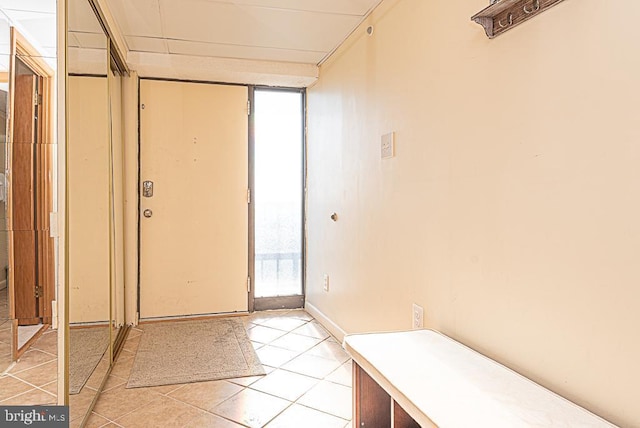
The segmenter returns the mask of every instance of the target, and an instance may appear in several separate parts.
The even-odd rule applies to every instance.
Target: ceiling
[[[55,68],[56,56],[56,0],[0,0],[0,69],[8,70],[8,59],[10,47],[8,25],[15,26],[45,58],[51,67]]]
[[[310,64],[319,64],[357,27],[380,0],[107,0],[106,2],[123,34],[129,51],[202,57],[227,58]]]
[[[369,14],[382,0],[97,0],[109,13],[122,35],[126,48],[127,61],[143,76],[225,81],[301,87],[311,84],[317,77],[317,65],[323,62]],[[52,67],[56,67],[56,0],[0,0],[0,71],[8,65],[9,47],[8,25],[14,25],[40,51]],[[105,39],[86,0],[69,0],[69,41],[70,72],[96,72],[105,68]]]

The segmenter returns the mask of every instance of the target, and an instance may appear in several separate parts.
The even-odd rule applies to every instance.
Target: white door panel
[[[153,181],[153,197],[143,197],[141,193],[140,318],[247,311],[248,302],[247,288],[248,262],[248,213],[246,196],[248,185],[248,144],[247,87],[237,86],[144,80],[140,82],[141,105],[140,116],[141,138],[140,159],[141,181]],[[142,214],[149,209],[153,215],[148,218]]]

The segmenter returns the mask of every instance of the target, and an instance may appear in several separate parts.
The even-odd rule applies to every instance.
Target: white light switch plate
[[[390,132],[392,133],[384,134],[381,138],[381,157],[382,159],[394,157],[395,153],[395,132]]]

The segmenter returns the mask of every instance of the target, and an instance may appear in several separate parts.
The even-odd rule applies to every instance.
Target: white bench
[[[489,428],[550,427],[575,428],[616,427],[610,423],[528,379],[440,333],[432,330],[417,330],[404,332],[346,335],[343,345],[353,358],[354,428],[411,428],[415,427],[464,428]]]

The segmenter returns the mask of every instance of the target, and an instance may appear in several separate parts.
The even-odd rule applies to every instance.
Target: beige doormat
[[[207,320],[166,322],[145,325],[128,382],[127,388],[144,387],[205,381],[261,375],[266,373],[248,337],[242,321],[236,318]]]
[[[69,394],[78,394],[94,371],[108,347],[109,341],[109,335],[108,326],[102,327],[71,328],[69,338]]]

